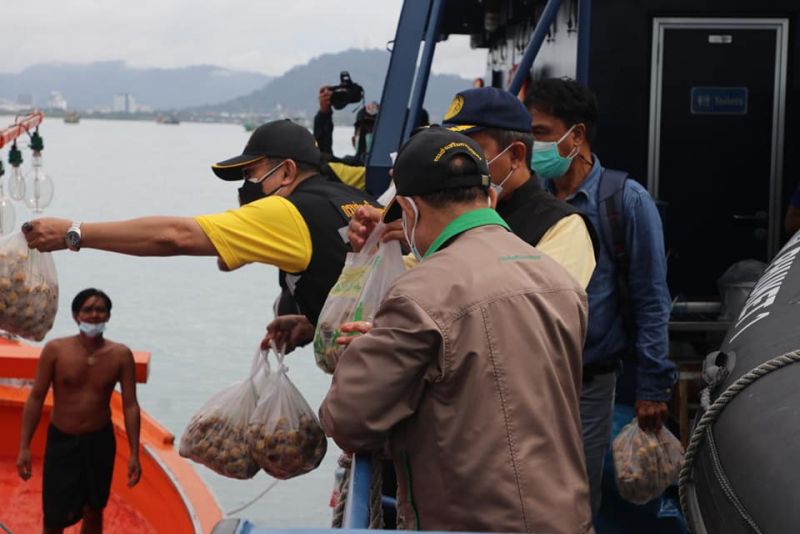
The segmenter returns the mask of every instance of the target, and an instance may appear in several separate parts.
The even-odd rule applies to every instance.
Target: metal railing
[[[29,133],[31,130],[36,128],[44,119],[44,114],[39,111],[34,111],[22,117],[17,117],[12,125],[5,129],[0,131],[0,149],[20,136],[25,133]]]
[[[369,454],[355,454],[352,463],[350,477],[348,483],[348,496],[345,507],[342,529],[368,529],[370,522],[370,491],[372,479],[372,460]]]

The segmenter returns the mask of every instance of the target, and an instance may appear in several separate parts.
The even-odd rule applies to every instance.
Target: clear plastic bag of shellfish
[[[52,328],[58,308],[58,283],[55,265],[51,254],[28,248],[26,240],[20,232],[0,238],[0,329],[29,340],[41,341]]]
[[[259,472],[260,467],[250,455],[247,439],[248,423],[256,407],[260,396],[268,382],[268,369],[265,353],[258,349],[253,359],[249,376],[243,380],[229,386],[210,398],[190,420],[181,438],[179,451],[180,455],[203,465],[223,476],[238,479],[250,479]]]
[[[385,226],[381,223],[374,228],[360,252],[347,254],[345,264],[336,283],[329,293],[318,319],[313,344],[317,365],[326,373],[333,373],[337,362],[346,347],[337,343],[337,339],[343,335],[340,329],[342,324],[353,321],[372,321],[386,294],[395,280],[405,271],[402,252],[398,241],[380,242]]]
[[[644,504],[659,496],[665,489],[677,479],[681,468],[683,457],[683,449],[681,443],[670,431],[663,427],[657,432],[645,431],[640,428],[636,418],[623,428],[615,439],[612,446],[617,487],[620,494],[625,500],[637,504]]]
[[[273,346],[272,351],[275,357],[275,365],[271,370],[267,385],[250,420],[248,431],[248,441],[252,457],[268,474],[279,479],[287,479],[307,473],[319,466],[327,450],[327,440],[315,413],[300,392],[288,377],[288,369],[284,363],[284,353]]]

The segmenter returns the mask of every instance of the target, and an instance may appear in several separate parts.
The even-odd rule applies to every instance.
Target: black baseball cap
[[[488,164],[478,143],[464,135],[444,128],[434,126],[423,129],[408,140],[399,151],[393,169],[393,179],[397,195],[404,196],[424,195],[450,189],[464,188],[477,186],[488,190],[490,183]],[[384,221],[389,222],[400,217],[401,211],[393,199],[385,210]],[[464,156],[475,165],[467,165],[456,172],[450,168],[450,160],[457,155]]]
[[[287,119],[268,122],[258,127],[252,134],[242,154],[226,160],[218,162],[212,165],[212,170],[219,178],[229,181],[235,181],[243,179],[241,171],[243,167],[266,157],[285,158],[319,167],[321,162],[321,155],[314,138],[309,130]]]
[[[518,98],[507,91],[493,87],[470,89],[460,92],[455,96],[443,120],[443,126],[456,132],[467,133],[475,132],[485,128],[523,132],[530,133],[532,122],[531,115],[523,104]]]

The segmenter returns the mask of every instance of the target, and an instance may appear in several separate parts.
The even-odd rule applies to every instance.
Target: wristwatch
[[[74,251],[80,250],[81,240],[81,222],[73,222],[71,226],[66,233],[65,237],[65,241],[68,249]]]

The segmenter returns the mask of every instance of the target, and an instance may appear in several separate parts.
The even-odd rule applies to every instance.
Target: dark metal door
[[[660,46],[660,94],[653,99],[660,111],[656,135],[655,153],[651,155],[651,185],[664,208],[669,284],[673,295],[694,298],[716,295],[716,281],[729,265],[741,259],[754,258],[766,262],[770,248],[770,233],[774,218],[770,216],[770,201],[776,178],[775,151],[776,58],[779,33],[776,29],[704,28],[675,26],[662,28]]]

